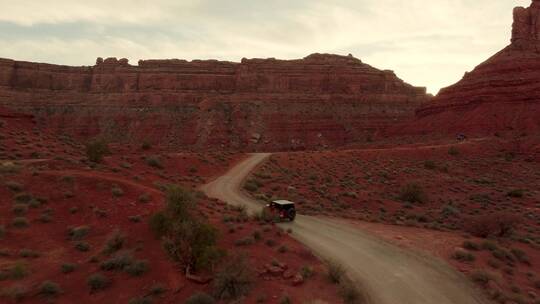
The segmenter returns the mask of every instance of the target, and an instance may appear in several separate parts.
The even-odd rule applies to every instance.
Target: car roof
[[[290,205],[295,203],[290,201],[284,200],[277,200],[272,202],[280,205]]]

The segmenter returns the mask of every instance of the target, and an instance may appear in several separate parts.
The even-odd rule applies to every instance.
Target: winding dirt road
[[[443,262],[430,257],[398,248],[343,222],[336,220],[299,215],[294,223],[282,224],[284,228],[292,228],[293,236],[322,258],[338,262],[346,268],[351,279],[363,289],[372,304],[474,304],[487,303],[479,293],[469,285],[467,279],[452,269]],[[261,210],[262,204],[242,193],[241,187],[246,177],[270,155],[268,154],[255,154],[237,165],[224,175],[201,188],[208,196],[219,199],[234,205],[244,205],[253,213]]]

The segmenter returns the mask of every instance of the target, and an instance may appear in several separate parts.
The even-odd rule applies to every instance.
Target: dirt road
[[[292,228],[293,236],[323,258],[335,261],[345,266],[352,280],[358,284],[367,294],[370,303],[375,304],[470,304],[487,303],[479,293],[469,285],[467,279],[452,269],[443,262],[430,257],[398,248],[341,221],[299,215],[294,223],[281,224],[286,228]],[[254,154],[233,168],[223,176],[206,185],[202,189],[208,196],[220,199],[234,205],[245,205],[250,212],[257,212],[263,207],[260,203],[244,194],[240,190],[244,180],[254,168],[265,160],[270,154]]]

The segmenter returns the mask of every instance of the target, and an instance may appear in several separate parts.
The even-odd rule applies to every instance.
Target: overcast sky
[[[163,58],[239,60],[243,57],[273,57],[286,59],[301,58],[316,52],[336,53],[346,55],[350,53],[361,60],[378,68],[394,70],[400,78],[414,85],[427,86],[429,92],[436,93],[440,88],[456,83],[463,74],[508,44],[510,38],[513,6],[529,6],[531,0],[279,0],[0,0],[0,57],[22,60],[73,65],[94,65],[96,57],[127,57],[133,65],[140,59]]]

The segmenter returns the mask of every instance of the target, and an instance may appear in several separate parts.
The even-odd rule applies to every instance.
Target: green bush
[[[197,293],[186,300],[185,304],[215,304],[216,302],[214,298],[207,294],[203,293]]]
[[[412,203],[425,203],[427,200],[426,194],[424,192],[421,186],[415,183],[409,183],[402,188],[399,196],[402,201],[404,201]]]
[[[114,197],[120,197],[124,195],[124,191],[120,187],[116,186],[112,188],[111,191]]]
[[[28,296],[29,293],[28,288],[22,285],[16,285],[11,287],[10,287],[3,290],[1,295],[12,300],[13,302],[18,303]]]
[[[190,192],[178,186],[169,186],[166,190],[166,206],[164,210],[153,215],[150,220],[150,227],[157,237],[162,239],[163,247],[171,258],[187,269],[195,271],[211,267],[224,253],[216,247],[217,237],[217,230],[203,219],[199,218],[193,214],[196,209],[196,203],[195,196]]]
[[[520,189],[516,189],[508,192],[507,195],[508,197],[517,198],[522,198],[524,195],[524,191]]]
[[[100,273],[98,273],[91,275],[87,280],[87,284],[90,288],[91,292],[95,292],[101,290],[103,290],[110,286],[111,282],[109,278]]]
[[[148,266],[148,262],[143,260],[137,260],[132,263],[132,264],[125,267],[124,271],[130,275],[135,277],[140,276],[148,272],[149,267]]]
[[[475,260],[475,256],[472,254],[462,249],[458,249],[453,253],[452,258],[454,258],[456,260],[463,262],[471,262]]]
[[[96,163],[100,163],[106,155],[110,153],[110,151],[108,145],[105,141],[100,139],[96,139],[86,144],[86,154],[89,161]]]
[[[137,297],[129,300],[128,304],[152,304],[153,302],[151,298],[149,297]]]
[[[84,252],[86,252],[90,250],[90,245],[88,243],[84,242],[77,242],[79,243],[75,244],[75,248],[79,251]]]
[[[427,170],[432,170],[436,169],[437,166],[436,165],[434,161],[430,160],[426,160],[424,163],[424,168],[429,169]]]
[[[3,225],[0,225],[0,240],[4,238],[6,229],[5,228]]]
[[[29,273],[28,268],[26,264],[21,262],[18,262],[8,267],[7,269],[0,271],[0,281],[4,279],[19,280],[25,278]]]
[[[152,148],[152,144],[148,141],[144,141],[141,146],[142,150],[150,150]]]
[[[253,278],[250,265],[248,264],[247,259],[244,255],[236,255],[229,260],[224,266],[215,276],[213,286],[214,294],[217,299],[223,300],[236,299],[247,294],[251,289]]]
[[[460,154],[460,153],[457,147],[450,147],[448,151],[448,154],[452,156],[456,156]]]
[[[9,181],[5,183],[6,187],[10,190],[14,192],[18,192],[22,191],[24,187],[23,186],[22,184],[13,181]]]

